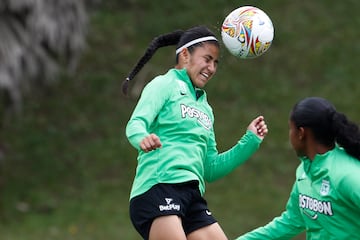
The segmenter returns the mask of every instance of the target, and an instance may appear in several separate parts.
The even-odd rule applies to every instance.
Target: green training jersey
[[[236,239],[239,240],[262,240],[289,239],[303,231],[306,231],[306,240],[360,240],[360,161],[347,154],[344,149],[337,146],[332,150],[322,155],[316,155],[315,159],[312,161],[305,157],[301,158],[302,162],[297,169],[296,174],[296,179],[289,199],[285,211],[271,222],[263,227],[258,228]]]
[[[202,195],[205,191],[205,181],[211,182],[223,177],[250,157],[259,147],[262,140],[251,131],[247,131],[237,144],[227,151],[222,153],[218,153],[213,126],[214,118],[212,109],[208,103],[205,91],[194,87],[185,69],[171,69],[164,75],[158,76],[146,85],[126,127],[126,134],[130,142],[138,151],[138,163],[130,197],[132,198],[147,191],[154,185],[158,183],[179,183],[194,180],[199,181],[199,189]],[[139,145],[142,139],[152,132],[159,137],[162,144],[161,148],[146,153],[141,150]]]

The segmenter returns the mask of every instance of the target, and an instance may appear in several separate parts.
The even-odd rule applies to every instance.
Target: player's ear
[[[302,127],[299,127],[298,130],[298,136],[299,140],[304,140],[306,138],[307,132],[306,128]]]
[[[187,48],[184,48],[184,50],[183,48],[179,54],[179,63],[182,64],[187,64],[189,62],[190,54],[190,53]]]

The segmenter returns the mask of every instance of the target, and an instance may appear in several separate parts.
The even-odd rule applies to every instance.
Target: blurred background
[[[121,83],[144,52],[150,41],[159,34],[204,23],[220,37],[220,27],[226,15],[241,5],[254,5],[264,10],[272,19],[275,29],[275,38],[271,47],[262,57],[250,60],[235,59],[223,46],[217,74],[206,87],[210,103],[213,107],[216,119],[215,126],[219,151],[227,150],[241,137],[251,119],[262,113],[266,118],[270,132],[257,153],[247,162],[222,180],[208,185],[205,196],[211,209],[230,239],[268,222],[283,211],[295,177],[295,170],[299,162],[288,143],[288,114],[294,103],[304,97],[316,95],[327,98],[337,106],[338,111],[346,113],[357,124],[360,119],[359,105],[360,91],[359,75],[360,47],[358,43],[360,20],[358,12],[360,2],[355,0],[335,1],[322,0],[314,1],[250,1],[210,0],[206,1],[114,0],[0,0],[0,235],[3,240],[67,239],[82,240],[118,239],[133,240],[140,239],[131,224],[128,214],[128,197],[136,166],[136,152],[125,138],[125,127],[141,90],[145,83],[174,65],[175,48],[171,47],[160,49],[130,85],[130,94],[125,98],[121,92]],[[305,239],[303,234],[295,239]]]

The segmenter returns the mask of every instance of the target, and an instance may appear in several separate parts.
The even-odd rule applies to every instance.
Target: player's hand
[[[161,147],[162,145],[159,138],[156,134],[151,134],[147,136],[140,142],[140,147],[144,152],[148,152],[156,149]]]
[[[264,138],[267,134],[268,133],[268,129],[265,121],[263,116],[259,116],[253,120],[248,127],[247,130],[249,130],[256,134],[260,139],[264,139]]]

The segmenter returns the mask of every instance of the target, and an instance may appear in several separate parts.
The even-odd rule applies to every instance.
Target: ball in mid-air
[[[265,12],[258,8],[253,6],[242,6],[232,11],[225,19],[221,28],[221,35],[224,44],[231,54],[239,58],[245,59],[249,59],[258,57],[265,53],[270,47],[274,37],[274,29],[273,24],[269,16]]]

